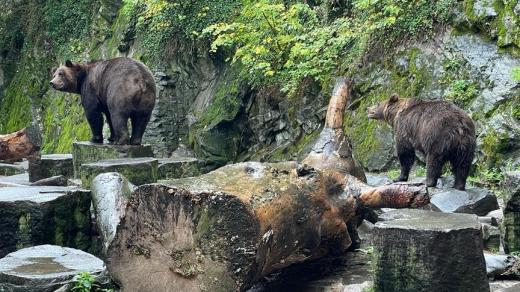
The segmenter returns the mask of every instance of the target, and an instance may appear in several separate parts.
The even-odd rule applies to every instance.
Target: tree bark
[[[36,129],[32,127],[28,127],[30,128],[25,128],[14,133],[4,135],[0,135],[0,161],[14,161],[19,160],[23,158],[31,158],[39,156],[40,143],[40,139]]]

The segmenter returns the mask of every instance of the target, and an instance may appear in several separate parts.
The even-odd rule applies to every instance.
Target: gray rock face
[[[520,279],[520,261],[517,257],[509,255],[504,255],[485,253],[486,269],[488,276],[492,278],[499,279]]]
[[[366,173],[367,183],[368,185],[373,186],[380,186],[390,184],[392,183],[392,180],[386,176],[382,175],[375,174],[371,173]]]
[[[11,292],[50,292],[67,287],[72,283],[75,276],[82,272],[88,272],[102,282],[107,282],[106,268],[103,261],[94,256],[82,251],[70,248],[51,245],[41,245],[23,249],[9,254],[0,260],[0,291]]]
[[[102,173],[113,172],[117,172],[122,174],[132,183],[136,185],[140,185],[157,182],[158,176],[158,160],[154,158],[124,158],[122,159],[113,159],[105,160],[93,163],[86,163],[81,166],[81,176],[82,186],[85,188],[90,188],[92,180],[98,175]]]
[[[481,216],[483,216],[494,210],[499,209],[498,201],[495,195],[488,190],[477,188],[471,188],[464,191],[453,189],[448,189],[433,195],[430,202],[443,212],[463,213],[474,214]]]
[[[73,160],[72,154],[51,154],[49,155],[42,155],[40,159],[33,159],[29,160],[29,178],[30,182],[35,182],[39,180],[55,176],[61,175],[71,179],[74,175]]]
[[[502,184],[502,188],[504,191],[504,202],[503,219],[502,224],[504,232],[503,239],[504,237],[504,250],[508,253],[516,251],[516,252],[520,251],[520,172],[518,171],[506,173]]]
[[[500,230],[498,227],[483,223],[481,225],[483,240],[484,248],[487,250],[491,250],[498,251],[500,248],[501,239]]]
[[[124,215],[127,202],[135,188],[125,177],[118,173],[104,173],[95,177],[95,178],[92,182],[92,195],[93,207],[94,205],[97,226],[103,242],[103,252],[105,252],[115,235],[117,226]]]
[[[0,189],[0,257],[21,248],[42,244],[54,244],[87,250],[91,244],[90,207],[91,203],[89,191],[66,187],[6,187]]]
[[[158,179],[171,179],[187,177],[196,176],[203,174],[211,170],[211,168],[206,168],[206,163],[196,158],[192,157],[178,157],[180,158],[175,158],[159,159],[158,172]]]
[[[489,291],[489,287],[482,248],[480,227],[476,216],[467,214],[452,214],[418,210],[403,209],[389,212],[383,215],[387,220],[376,223],[373,232],[374,257],[373,261],[375,266],[374,277],[374,287],[376,291],[435,291],[440,288],[444,291]]]

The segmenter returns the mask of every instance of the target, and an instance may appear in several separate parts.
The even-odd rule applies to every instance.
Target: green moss
[[[503,153],[507,152],[510,146],[509,143],[509,137],[504,133],[499,133],[493,130],[492,129],[482,140],[482,144],[481,149],[484,154],[483,160],[480,166],[485,168],[497,166],[501,162]]]
[[[321,131],[317,130],[309,134],[304,135],[294,143],[293,143],[288,147],[283,147],[276,150],[268,156],[268,161],[273,162],[279,162],[283,161],[292,160],[299,156],[310,144],[316,140]]]

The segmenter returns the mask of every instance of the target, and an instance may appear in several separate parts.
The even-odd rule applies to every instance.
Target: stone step
[[[52,245],[40,245],[19,250],[8,255],[0,260],[0,291],[21,291],[30,292],[53,291],[69,291],[73,287],[74,277],[81,273],[86,272],[93,276],[100,287],[107,287],[111,285],[105,265],[102,260],[92,255],[77,249],[70,248]]]
[[[109,159],[131,158],[150,157],[154,156],[151,145],[122,145],[100,144],[96,144],[89,142],[75,142],[73,145],[73,152],[74,174],[76,179],[80,177],[81,164],[96,162]]]
[[[91,183],[96,176],[102,173],[115,172],[122,174],[134,185],[140,185],[152,183],[156,183],[158,178],[158,159],[147,157],[149,158],[127,158],[103,160],[98,162],[82,164],[81,169],[81,175],[82,187],[88,189],[91,187]]]
[[[54,244],[88,250],[91,244],[91,233],[90,212],[91,200],[89,191],[68,187],[37,187],[23,186],[21,187],[8,187],[0,188],[0,257],[21,248],[43,244]]]
[[[398,291],[402,292],[441,291],[489,291],[489,286],[482,246],[482,236],[477,216],[468,214],[443,213],[430,211],[407,209],[402,209],[389,212],[381,215],[380,219],[385,220],[374,224],[373,235],[374,255],[373,259],[374,271],[374,291]]]
[[[40,159],[29,159],[29,182],[35,182],[50,177],[62,175],[68,178],[73,178],[74,175],[73,160],[72,154],[51,154],[47,155],[42,155]]]
[[[179,157],[173,158],[159,159],[158,172],[158,177],[160,180],[182,178],[202,175],[203,174],[208,172],[212,169],[208,169],[205,162],[193,157]]]
[[[431,204],[438,208],[442,212],[446,212],[475,214],[480,216],[484,216],[490,212],[499,209],[497,198],[491,191],[475,187],[462,191],[455,189],[446,189],[436,193],[431,196]]]
[[[8,176],[20,174],[25,172],[25,169],[20,165],[10,164],[4,163],[0,163],[0,176]]]

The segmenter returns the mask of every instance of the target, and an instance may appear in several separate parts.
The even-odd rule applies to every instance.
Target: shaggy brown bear
[[[109,142],[117,144],[128,144],[139,145],[155,104],[156,92],[156,86],[152,74],[144,64],[129,58],[117,58],[109,60],[86,63],[74,63],[68,60],[53,72],[53,79],[49,82],[53,88],[60,91],[81,95],[81,101],[84,111],[92,132],[92,143],[103,143],[102,129],[103,125],[103,113],[105,116],[111,132]],[[127,125],[128,119],[131,119],[132,133],[130,140]]]
[[[393,128],[397,153],[401,167],[401,174],[395,181],[406,181],[415,159],[415,151],[417,150],[423,153],[426,159],[427,176],[426,183],[428,187],[436,186],[438,178],[441,176],[443,164],[448,160],[451,164],[455,178],[454,189],[465,190],[466,181],[474,155],[476,144],[475,126],[470,117],[462,110],[450,102],[442,101],[424,101],[416,99],[402,99],[395,93],[386,101],[367,109],[368,118],[386,121]]]

